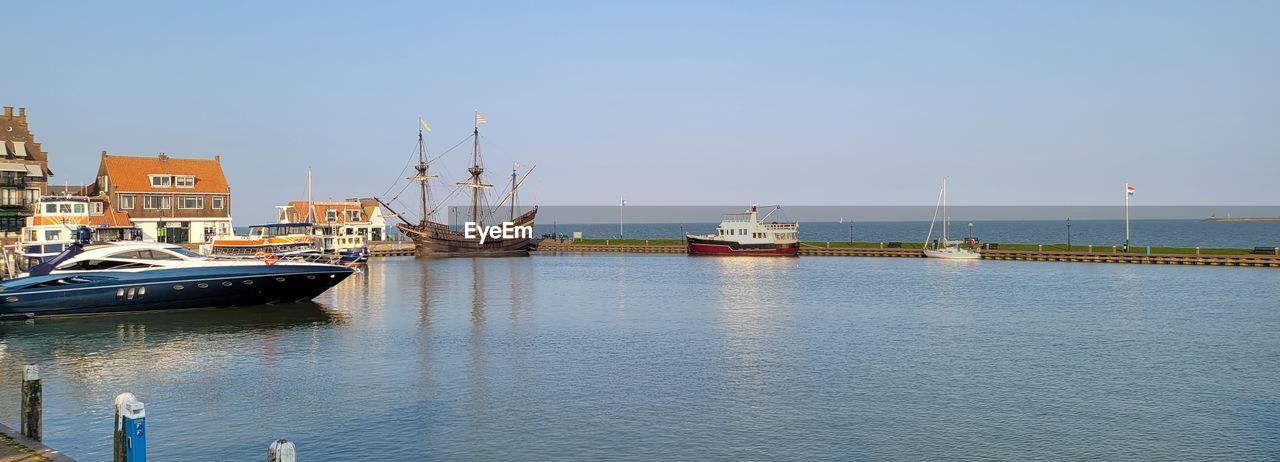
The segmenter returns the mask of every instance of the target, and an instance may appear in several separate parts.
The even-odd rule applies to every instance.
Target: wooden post
[[[113,462],[146,462],[146,450],[145,413],[144,404],[138,401],[132,393],[125,392],[119,395],[114,399],[115,415],[113,421],[114,429]]]
[[[26,365],[24,368],[23,379],[21,387],[21,411],[20,434],[38,441],[42,440],[42,388],[37,365]]]
[[[296,452],[295,445],[286,439],[278,439],[269,445],[268,454],[268,462],[296,462]]]

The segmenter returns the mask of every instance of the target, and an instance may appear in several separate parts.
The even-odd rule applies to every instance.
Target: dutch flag
[[[1135,194],[1136,188],[1128,184],[1126,184],[1126,186],[1127,194],[1131,196]]]

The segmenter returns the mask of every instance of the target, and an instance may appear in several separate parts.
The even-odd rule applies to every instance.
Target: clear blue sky
[[[1134,182],[1143,205],[1277,205],[1280,154],[1280,1],[1240,1],[906,2],[451,2],[447,3],[277,2],[9,2],[1,11],[5,41],[0,104],[27,107],[38,138],[50,153],[58,184],[91,182],[102,148],[119,154],[221,156],[234,190],[237,224],[269,220],[273,204],[302,197],[307,166],[314,167],[317,199],[384,193],[414,148],[418,115],[433,124],[429,147],[439,153],[468,135],[472,110],[486,113],[490,171],[505,175],[512,159],[538,166],[524,197],[542,204],[613,204],[621,193],[636,205],[774,203],[798,205],[932,205],[941,176],[950,175],[953,205],[1112,205],[1121,202],[1124,181]],[[461,180],[465,156],[453,155],[441,163],[446,180]]]

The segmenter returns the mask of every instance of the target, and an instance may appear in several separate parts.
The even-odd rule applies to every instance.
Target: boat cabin
[[[90,228],[94,232],[93,240],[101,242],[132,241],[141,240],[141,231],[130,222],[127,217],[112,210],[103,198],[79,196],[46,196],[32,206],[32,216],[27,217],[17,249],[20,256],[38,262],[61,253],[67,245],[74,242],[76,229],[82,226]]]

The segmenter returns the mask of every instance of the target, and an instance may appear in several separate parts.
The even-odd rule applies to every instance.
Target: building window
[[[10,171],[0,172],[0,182],[5,186],[26,186],[25,179],[25,173]]]
[[[178,176],[174,178],[176,187],[183,188],[195,188],[195,176]]]
[[[86,212],[86,205],[82,203],[77,203],[75,204],[74,205],[74,213],[78,215],[81,214],[85,214]]]
[[[50,241],[55,241],[61,239],[61,230],[45,230],[45,239],[43,240]]]
[[[28,204],[32,204],[38,202],[40,194],[40,190],[34,188],[32,189],[26,189],[25,194],[24,201]]]
[[[124,195],[122,194],[118,196],[120,209],[129,210],[133,209],[134,207],[135,196],[131,195]]]
[[[90,202],[90,208],[92,215],[102,215],[104,207],[102,202]]]
[[[358,210],[348,210],[348,220],[353,222],[360,221],[361,216],[361,212]]]
[[[180,196],[179,209],[204,209],[204,198],[201,196]]]
[[[150,178],[152,187],[162,187],[164,188],[171,187],[173,178],[172,176],[163,175],[151,175]]]
[[[326,213],[326,222],[333,223],[337,221],[338,213],[336,210],[328,210]]]
[[[23,205],[22,201],[24,194],[23,190],[11,189],[0,190],[0,205],[11,206],[19,206]]]
[[[215,196],[211,197],[212,208],[216,210],[221,210],[225,208],[225,198],[221,196]]]
[[[145,209],[167,209],[171,208],[171,199],[169,196],[151,195],[145,195],[143,207]]]

